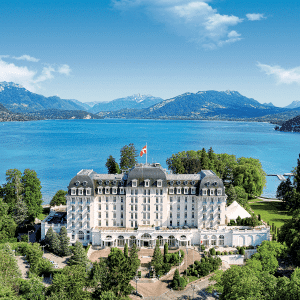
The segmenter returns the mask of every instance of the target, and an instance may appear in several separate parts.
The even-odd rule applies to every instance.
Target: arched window
[[[125,246],[125,243],[124,236],[118,236],[118,246],[121,247]]]
[[[224,235],[220,235],[219,238],[219,245],[222,246],[224,245]]]
[[[186,240],[186,237],[187,236],[183,235],[179,238],[182,240]]]
[[[176,246],[175,245],[176,240],[174,236],[169,236],[168,239],[168,245],[172,247]]]
[[[142,235],[141,238],[142,239],[151,239],[151,235],[147,233],[146,233]]]
[[[84,240],[84,233],[81,231],[79,231],[78,234],[78,239],[80,240]]]
[[[157,236],[157,238],[159,241],[159,245],[162,246],[163,246],[163,237],[161,236]]]
[[[132,247],[134,243],[135,245],[136,243],[136,237],[134,236],[130,236],[129,245],[129,247]]]
[[[217,242],[217,238],[214,234],[211,238],[211,244],[212,246],[216,246],[217,245],[216,240]]]

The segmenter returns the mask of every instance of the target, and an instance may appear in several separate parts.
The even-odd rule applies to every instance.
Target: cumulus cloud
[[[13,57],[14,59],[19,60],[23,60],[31,62],[39,62],[40,59],[35,58],[28,55],[23,55],[19,57]]]
[[[276,79],[278,83],[283,83],[287,84],[296,83],[300,84],[300,67],[298,67],[290,69],[285,69],[279,66],[275,65],[276,66],[272,66],[265,64],[257,63],[257,66],[264,72],[268,75],[274,76]]]
[[[68,76],[70,74],[71,70],[69,66],[65,64],[63,65],[62,65],[58,68],[58,72],[61,74],[67,75]]]
[[[44,82],[51,79],[55,78],[55,74],[69,75],[71,71],[70,67],[66,64],[58,66],[52,65],[45,65],[35,69],[31,69],[26,66],[19,66],[11,62],[6,61],[11,57],[8,55],[0,55],[0,82],[4,81],[17,83],[23,86],[27,89],[34,92],[40,88],[40,83]]]
[[[246,18],[247,16],[248,20],[253,21],[257,21],[267,18],[263,16],[265,15],[264,14],[256,13],[248,13],[250,14],[246,14]]]
[[[226,44],[237,42],[242,39],[241,34],[229,27],[236,26],[244,20],[238,16],[221,14],[209,4],[210,0],[204,0],[200,1],[194,0],[112,0],[114,7],[121,10],[132,9],[135,7],[140,7],[144,11],[161,22],[170,27],[179,34],[187,37],[191,40],[201,44],[205,47],[211,49],[224,46]],[[252,18],[252,20],[263,18],[263,14],[250,14],[246,15],[248,19]]]

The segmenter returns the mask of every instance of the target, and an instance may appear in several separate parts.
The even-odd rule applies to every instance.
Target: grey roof
[[[55,214],[54,215],[50,215],[47,219],[46,222],[49,224],[60,224],[62,225],[67,223],[67,212],[55,212]]]
[[[95,195],[94,194],[94,190],[95,190],[93,181],[91,177],[90,178],[91,172],[90,175],[85,175],[89,173],[85,172],[90,170],[81,170],[70,182],[68,188],[69,189],[74,188],[72,187],[78,188],[82,188],[86,189],[87,188],[91,188],[91,196]]]

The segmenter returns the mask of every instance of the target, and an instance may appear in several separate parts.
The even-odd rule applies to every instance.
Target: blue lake
[[[1,166],[0,173],[0,184],[5,183],[5,171],[12,168],[16,168],[23,172],[27,168],[35,170],[41,180],[44,202],[49,203],[56,190],[65,189],[73,176],[82,169],[92,169],[100,173],[106,173],[105,163],[108,156],[113,155],[119,162],[120,150],[125,144],[134,143],[139,152],[147,142],[148,146],[148,162],[159,162],[166,168],[166,159],[174,153],[186,150],[197,150],[212,147],[215,152],[233,154],[237,157],[249,157],[258,158],[267,174],[282,174],[290,171],[296,164],[300,149],[300,134],[276,132],[273,125],[267,123],[208,121],[180,121],[158,120],[52,120],[48,121],[20,122],[8,122],[0,123],[1,140],[0,145]],[[268,197],[274,197],[279,180],[275,177],[267,177],[267,186],[264,191],[264,195]],[[145,162],[145,156],[137,158],[139,162]]]

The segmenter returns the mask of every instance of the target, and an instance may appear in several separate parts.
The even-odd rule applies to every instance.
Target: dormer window
[[[71,188],[71,195],[76,195],[76,188]]]
[[[202,195],[207,195],[207,189],[202,189]]]
[[[193,187],[191,189],[191,194],[196,194],[196,189],[197,188]]]
[[[112,183],[114,184],[112,185],[117,185],[115,184],[117,183],[115,179]]]
[[[112,190],[112,194],[117,194],[117,187],[113,187]]]
[[[174,189],[175,188],[171,187],[169,189],[169,194],[174,194]]]
[[[83,186],[86,186],[87,185],[87,181],[84,181],[83,184]]]
[[[195,181],[191,181],[191,185],[195,185]]]
[[[120,190],[120,194],[124,194],[124,187],[120,187],[119,190]]]
[[[137,180],[132,180],[132,187],[137,187]]]
[[[184,187],[184,194],[188,194],[189,190],[189,188],[188,187]]]
[[[79,186],[80,182],[78,181],[76,181],[75,184],[77,186]]]
[[[106,180],[105,183],[107,185],[109,185],[109,180]]]
[[[157,180],[157,187],[162,187],[162,180]]]
[[[169,183],[172,187],[174,183],[174,182],[172,179]]]
[[[105,194],[109,194],[110,192],[110,188],[109,187],[105,187]]]
[[[149,187],[150,185],[150,181],[151,180],[147,179],[143,182],[145,183],[145,187]]]
[[[83,188],[78,188],[78,195],[83,195]]]
[[[97,193],[100,194],[104,193],[103,192],[103,187],[98,187],[97,189]]]
[[[181,194],[181,187],[176,187],[176,194]]]
[[[222,189],[219,188],[217,191],[217,195],[222,195]]]
[[[178,179],[177,184],[177,185],[181,185],[179,184],[181,183]]]
[[[214,189],[210,189],[210,195],[214,195],[215,191],[214,193],[215,190]]]
[[[91,195],[91,188],[87,188],[86,191],[86,195]]]

